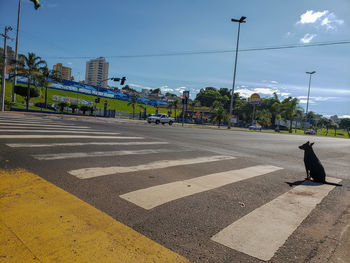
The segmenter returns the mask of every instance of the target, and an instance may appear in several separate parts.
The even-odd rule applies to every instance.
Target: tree
[[[275,120],[277,120],[277,131],[279,131],[280,127],[279,128],[280,124],[280,120],[282,119],[281,112],[282,114],[282,103],[281,105],[280,101],[275,101],[277,102],[274,102],[271,108],[271,111],[272,109],[271,115],[275,117],[274,120],[272,116],[273,124],[274,126],[275,124]]]
[[[90,110],[90,107],[86,105],[82,105],[80,108],[80,109],[83,113],[84,116],[86,112],[86,111]]]
[[[283,108],[282,115],[284,116],[285,120],[289,120],[290,121],[289,132],[292,133],[292,123],[297,114],[297,109],[301,107],[298,106],[298,102],[297,98],[288,97],[282,101],[282,110]]]
[[[63,112],[65,107],[66,107],[69,105],[65,102],[60,102],[58,105],[60,109],[61,112]]]
[[[72,103],[69,107],[72,109],[72,113],[74,114],[76,109],[80,108],[79,107],[78,105],[73,103],[73,105]]]
[[[339,125],[341,128],[346,130],[348,134],[349,139],[350,137],[350,118],[342,118],[340,121]]]
[[[321,118],[320,118],[317,124],[318,127],[322,128],[326,128],[326,135],[328,135],[328,129],[330,128],[331,124],[331,120],[327,118],[323,117]]]
[[[212,121],[216,121],[218,125],[218,128],[220,128],[221,122],[224,121],[228,121],[228,119],[229,119],[226,111],[220,101],[215,101],[213,104],[211,111],[210,110],[211,115],[210,117]]]
[[[133,109],[133,118],[134,120],[135,109],[135,105],[136,107],[138,97],[137,95],[133,95],[131,98],[131,100],[128,104],[129,107],[131,105]]]
[[[210,107],[213,105],[214,101],[220,101],[221,97],[222,97],[219,91],[212,87],[208,87],[204,89],[201,89],[199,93],[196,96],[195,100],[199,101],[202,106]]]
[[[26,97],[27,95],[27,88],[24,87],[19,85],[16,85],[15,88],[15,93],[21,96]],[[40,91],[36,88],[32,86],[31,88],[30,86],[30,97],[32,98],[40,96]]]
[[[258,123],[263,127],[267,126],[268,124],[271,120],[271,113],[270,111],[266,109],[261,109],[263,110],[258,110],[256,113],[256,118]]]
[[[28,79],[27,83],[26,102],[26,109],[28,112],[29,103],[31,96],[30,97],[31,91],[31,83],[34,82],[35,76],[41,75],[40,70],[46,66],[47,68],[47,65],[45,61],[40,58],[42,57],[37,56],[33,53],[28,53],[28,56],[27,56],[20,54],[17,63],[17,69],[18,75],[25,75]]]

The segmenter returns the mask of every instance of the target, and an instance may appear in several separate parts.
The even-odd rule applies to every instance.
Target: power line
[[[117,55],[103,56],[106,58],[139,58],[154,57],[177,56],[197,55],[208,54],[214,54],[231,53],[237,50],[208,50],[206,51],[191,51],[173,52],[153,54],[126,55]],[[292,49],[295,48],[304,48],[321,46],[342,45],[346,44],[350,44],[350,40],[343,40],[345,41],[324,42],[320,42],[311,44],[303,45],[297,44],[289,45],[275,46],[256,48],[239,49],[238,51],[241,52],[263,51],[270,50]],[[56,57],[47,57],[47,59],[87,59],[94,58],[91,56],[70,56],[72,57],[64,56],[58,56]]]

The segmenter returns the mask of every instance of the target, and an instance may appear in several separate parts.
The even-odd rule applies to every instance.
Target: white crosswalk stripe
[[[77,125],[71,124],[67,124],[60,122],[42,121],[27,121],[7,120],[0,123],[7,123],[13,125],[19,125],[23,124],[34,125],[39,125],[44,123],[48,125],[59,125],[68,127],[77,127]],[[82,126],[85,127],[87,126]],[[79,125],[78,127],[80,127]]]
[[[307,181],[302,184],[292,189],[286,193],[246,215],[224,229],[212,237],[212,240],[228,247],[266,261],[271,259],[275,253],[285,242],[288,238],[310,213],[335,186]],[[334,183],[338,183],[342,180],[328,177],[327,180]]]
[[[169,160],[156,161],[151,163],[134,166],[124,167],[117,166],[107,167],[100,167],[86,168],[74,170],[69,171],[70,174],[75,176],[81,179],[86,179],[101,176],[115,174],[134,172],[172,167],[186,165],[194,164],[207,163],[226,160],[231,160],[236,158],[232,156],[222,156],[221,155],[217,156],[201,157],[189,159]]]
[[[67,153],[49,154],[31,155],[35,158],[39,160],[58,160],[67,159],[78,158],[95,157],[116,156],[132,155],[149,154],[161,153],[174,152],[178,152],[177,150],[165,149],[147,149],[145,150],[137,150],[119,151],[115,151],[93,152],[87,152]],[[181,150],[181,152],[185,151],[186,150]]]
[[[62,146],[67,147],[79,146],[96,145],[110,145],[127,146],[131,146],[138,145],[136,146],[145,145],[161,145],[168,144],[168,142],[86,142],[88,143],[79,142],[75,143],[71,142],[73,143],[14,143],[6,144],[7,146],[15,148],[24,148],[29,147],[27,148],[48,147],[58,147]],[[130,138],[134,139],[138,137],[120,137],[123,138]]]
[[[67,131],[82,131],[86,132],[91,131],[98,132],[98,130],[85,129],[75,128],[74,126],[68,127],[36,127],[38,126],[28,127],[29,126],[24,127],[20,126],[21,127],[15,126],[0,126],[0,129],[4,130],[8,130],[13,129],[27,131],[29,132],[39,128],[44,131],[44,130],[48,130]],[[103,133],[103,131],[99,131],[102,133]]]
[[[280,170],[283,168],[265,165],[260,165],[241,169],[207,175],[187,180],[170,183],[139,190],[120,195],[120,197],[145,209],[150,209],[174,200],[220,187],[233,183]]]
[[[144,137],[140,137],[122,136],[109,136],[89,135],[45,135],[40,135],[26,134],[23,134],[19,135],[0,135],[0,139],[49,139],[47,138],[54,139],[82,139],[80,138],[89,139],[127,139],[140,140],[144,139]]]
[[[83,129],[87,129],[90,127],[84,126],[67,125],[57,124],[42,124],[42,122],[40,123],[23,123],[5,122],[1,122],[0,120],[0,126],[8,127],[9,126],[13,127],[24,126],[41,127],[48,127],[65,128],[72,128]]]
[[[117,135],[121,133],[109,132],[100,132],[82,131],[78,131],[60,130],[26,130],[8,129],[0,129],[0,132],[5,132],[24,133],[72,133],[87,134],[91,134],[110,135]]]

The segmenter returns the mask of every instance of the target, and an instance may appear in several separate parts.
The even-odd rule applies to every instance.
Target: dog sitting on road
[[[335,185],[338,186],[342,186],[341,184],[331,183],[326,181],[326,174],[323,166],[320,161],[317,157],[312,147],[314,143],[311,143],[311,145],[309,141],[304,144],[300,146],[299,145],[299,149],[304,150],[304,162],[307,175],[307,180],[313,179],[313,181],[325,184]]]

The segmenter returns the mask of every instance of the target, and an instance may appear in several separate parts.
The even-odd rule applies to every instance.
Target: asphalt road
[[[145,122],[61,116],[5,113],[0,115],[0,164],[3,169],[24,168],[55,184],[160,244],[195,262],[261,262],[265,260],[272,262],[328,262],[339,242],[342,231],[349,222],[350,200],[350,140],[336,138],[212,129],[188,128],[173,126],[149,124]],[[324,166],[328,177],[342,178],[343,187],[331,187],[321,191],[320,185],[302,185],[306,174],[303,162],[303,152],[297,147],[309,140],[315,142],[314,149]],[[293,189],[298,192],[292,195],[301,197],[290,202],[288,195]],[[311,204],[310,195],[318,200],[308,211],[303,209]],[[26,138],[27,135],[47,135],[53,138]],[[286,204],[296,211],[282,211]],[[77,137],[59,138],[55,135],[68,135]],[[273,227],[281,223],[281,229]],[[106,167],[115,167],[107,172]],[[10,135],[21,135],[14,139]],[[214,161],[213,157],[222,158]]]

